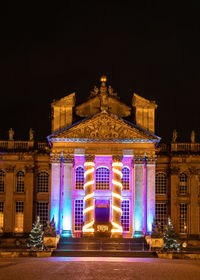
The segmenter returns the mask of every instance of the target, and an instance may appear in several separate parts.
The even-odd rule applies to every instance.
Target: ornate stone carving
[[[152,139],[157,140],[157,138],[146,132],[140,130],[128,124],[124,121],[120,119],[116,116],[112,115],[106,111],[102,111],[102,112],[95,116],[91,120],[87,120],[70,129],[59,133],[53,137],[60,138],[79,138],[100,139],[104,140],[113,139],[147,139],[151,140]]]
[[[13,173],[15,169],[15,166],[10,165],[6,167],[6,172],[9,173]]]
[[[170,170],[171,175],[178,175],[179,171],[180,173],[180,168],[179,168],[176,166],[172,166],[171,165]]]
[[[74,163],[74,156],[70,154],[63,154],[62,157],[62,162],[65,163]]]
[[[26,165],[25,168],[26,173],[33,173],[34,171],[34,166],[28,165]]]
[[[196,167],[192,166],[188,168],[191,175],[198,175],[199,173],[199,171]]]
[[[85,161],[88,162],[93,162],[95,158],[95,155],[85,155]]]
[[[113,156],[112,157],[112,161],[115,162],[121,162],[123,157],[119,155],[115,155]]]

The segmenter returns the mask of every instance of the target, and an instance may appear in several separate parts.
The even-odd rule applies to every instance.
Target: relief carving
[[[6,167],[6,172],[9,173],[13,173],[15,169],[15,166],[10,165]]]
[[[130,126],[123,121],[119,120],[119,119],[112,116],[109,116],[107,112],[102,112],[101,116],[97,115],[95,119],[88,121],[84,124],[83,123],[78,125],[78,127],[73,128],[68,131],[64,131],[58,135],[58,137],[75,138],[103,139],[105,140],[110,139],[153,139],[154,137],[144,132],[140,131],[139,131],[135,128]]]

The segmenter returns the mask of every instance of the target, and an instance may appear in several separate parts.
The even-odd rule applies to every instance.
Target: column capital
[[[70,154],[63,154],[62,157],[62,162],[65,163],[69,163],[73,164],[74,162],[74,156]]]
[[[95,155],[94,155],[88,154],[90,155],[85,155],[85,161],[88,162],[94,162],[95,158]]]
[[[112,157],[112,161],[115,162],[121,162],[123,158],[122,156],[118,155],[113,155]]]
[[[171,166],[170,169],[170,174],[173,175],[178,175],[180,171],[180,170],[181,169],[176,166]]]

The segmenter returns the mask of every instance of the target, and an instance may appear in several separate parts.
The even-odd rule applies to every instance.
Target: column
[[[34,166],[25,166],[26,173],[25,176],[25,192],[24,211],[24,232],[30,232],[31,228],[32,230],[33,216],[33,199],[34,181]]]
[[[121,167],[123,166],[123,163],[121,162],[122,158],[118,156],[113,156],[112,170],[113,172],[113,180],[112,203],[112,211],[113,215],[112,224],[111,237],[121,237],[122,235],[121,217],[122,213],[121,205],[122,199],[121,193],[122,187],[121,179],[122,177]]]
[[[13,194],[15,190],[14,179],[15,166],[11,166],[11,165],[6,168],[5,181],[4,189],[5,193],[4,216],[4,231],[7,232],[13,232],[14,230],[14,223],[13,214],[15,218],[15,202],[13,198]]]
[[[143,201],[144,199],[144,176],[146,172],[144,169],[143,157],[135,157],[134,160],[135,161],[134,168],[135,174],[134,179],[135,177],[135,182],[134,195],[135,193],[134,202],[135,207],[134,212],[135,216],[134,221],[134,226],[135,228],[134,233],[134,237],[139,237],[143,236],[144,222],[144,216],[145,206]]]
[[[177,195],[179,184],[179,168],[178,168],[175,166],[171,166],[170,170],[171,172],[171,194],[170,192],[171,206],[170,213],[168,214],[171,214],[171,220],[173,224],[176,231],[177,233],[179,230],[179,205],[177,202]]]
[[[150,234],[152,230],[152,226],[155,216],[155,164],[154,160],[150,161],[151,160],[148,160],[147,165],[147,233]]]
[[[52,160],[51,167],[51,207],[50,220],[54,219],[56,230],[59,231],[59,226],[60,220],[59,222],[60,200],[60,158],[55,158]]]
[[[64,164],[63,179],[63,190],[62,194],[63,198],[62,201],[63,201],[62,208],[62,235],[67,236],[71,236],[72,234],[72,182],[73,162],[73,157],[71,156],[65,156],[63,166]]]
[[[94,160],[94,156],[89,156],[91,155],[87,156],[86,156],[85,160],[86,160],[84,164],[85,168],[85,174],[84,172],[85,181],[84,188],[85,192],[84,201],[85,206],[83,212],[84,218],[83,235],[86,236],[93,236],[94,232],[94,226],[93,228],[94,220],[94,216],[93,218],[94,210],[94,199],[93,201],[94,194],[93,190],[94,180],[94,165],[95,167]]]
[[[198,200],[196,199],[198,196],[198,187],[199,183],[198,178],[198,170],[194,168],[191,168],[189,169],[190,173],[190,183],[188,186],[188,192],[190,195],[190,201],[193,203],[188,204],[188,234],[190,234],[194,235],[199,233],[198,228],[200,219],[199,214],[199,209]]]

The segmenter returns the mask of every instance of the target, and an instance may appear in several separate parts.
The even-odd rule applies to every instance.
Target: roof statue
[[[175,129],[174,128],[172,138],[172,142],[175,143],[178,136],[177,130]]]
[[[192,130],[191,135],[191,143],[195,143],[195,132],[196,131]]]
[[[14,131],[11,127],[9,130],[9,140],[14,140]]]

